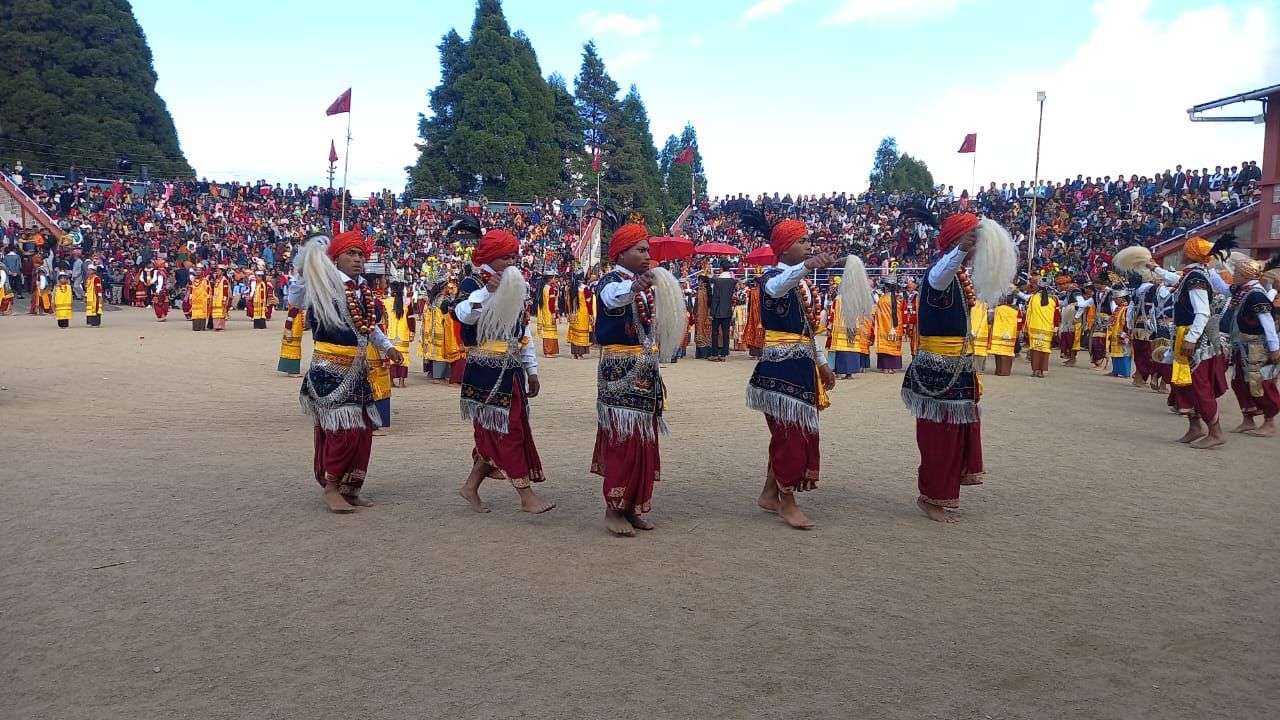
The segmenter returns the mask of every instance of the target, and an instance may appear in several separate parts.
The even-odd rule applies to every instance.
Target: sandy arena
[[[1280,440],[1231,436],[1225,451],[1196,451],[1172,443],[1185,427],[1158,396],[1088,369],[1052,367],[1049,380],[1034,380],[1020,361],[1012,378],[986,377],[983,420],[988,482],[963,491],[961,524],[931,523],[916,510],[914,424],[898,399],[899,376],[864,375],[840,383],[823,418],[823,478],[818,491],[800,497],[817,530],[798,532],[756,508],[768,437],[763,419],[742,405],[752,361],[738,353],[725,365],[687,360],[665,370],[672,435],[663,440],[664,479],[654,494],[656,531],[624,540],[604,532],[599,479],[587,473],[594,436],[595,360],[543,360],[543,395],[533,401],[533,425],[549,480],[538,489],[560,507],[543,516],[521,514],[509,485],[491,481],[481,491],[495,512],[476,516],[455,492],[470,465],[471,428],[458,419],[458,388],[429,385],[415,356],[408,389],[394,391],[394,427],[377,439],[366,491],[377,506],[346,517],[327,514],[311,476],[311,427],[296,405],[299,381],[275,373],[281,318],[259,332],[238,312],[225,333],[192,333],[179,312],[158,325],[148,309],[107,312],[102,329],[87,328],[78,310],[70,330],[58,331],[51,317],[0,317],[4,516],[0,538],[7,553],[0,581],[0,716],[7,718],[904,718],[1275,718],[1280,711],[1280,538],[1274,518],[1280,498]],[[1224,426],[1239,422],[1238,405],[1225,397]]]

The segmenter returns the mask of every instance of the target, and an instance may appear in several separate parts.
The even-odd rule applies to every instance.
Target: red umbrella
[[[740,250],[730,245],[723,243],[711,242],[697,246],[694,250],[695,254],[704,255],[727,256],[738,256],[742,254]]]
[[[649,238],[650,256],[652,260],[659,262],[688,259],[694,252],[694,245],[692,241],[686,238],[661,236]]]
[[[776,256],[768,245],[763,245],[751,251],[744,259],[747,264],[758,266],[769,266],[777,264],[777,260]]]

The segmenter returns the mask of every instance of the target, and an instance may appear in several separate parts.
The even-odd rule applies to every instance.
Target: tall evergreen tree
[[[450,112],[436,124],[426,120],[419,162],[410,172],[410,187],[419,181],[446,186],[456,178],[458,191],[504,198],[525,199],[555,191],[561,168],[555,134],[555,96],[540,71],[532,44],[523,33],[511,33],[499,0],[478,0],[472,28],[460,63],[447,69],[445,54],[457,52],[457,42],[446,36],[442,48],[442,84],[432,93],[433,109],[437,90]],[[439,144],[442,155],[437,158],[433,146]]]
[[[869,176],[870,190],[884,190],[885,186],[892,174],[899,157],[899,153],[895,138],[886,135],[881,141],[876,151],[871,172]]]
[[[926,192],[934,189],[934,181],[931,173],[924,162],[916,159],[904,152],[897,160],[889,178],[883,188],[892,192]]]
[[[669,207],[677,215],[689,204],[691,196],[691,182],[696,181],[697,197],[705,200],[707,184],[700,151],[698,147],[696,131],[691,123],[687,123],[679,138],[673,135],[668,138],[664,153],[670,148],[671,152],[671,162],[667,169],[665,176]],[[673,161],[687,147],[693,147],[694,157],[692,164],[677,164]]]
[[[589,151],[593,152],[598,148],[604,149],[608,142],[605,131],[605,122],[617,112],[617,95],[619,87],[608,74],[593,41],[584,46],[583,57],[579,73],[575,78],[575,101],[578,113],[582,123],[585,143]]]
[[[157,78],[148,44],[127,0],[59,0],[55,2],[20,2],[0,1],[0,118],[0,155],[20,159],[31,170],[65,172],[72,163],[88,172],[113,175],[119,172],[117,161],[127,155],[135,173],[146,167],[157,177],[188,177],[194,175],[181,150],[171,115],[155,90]]]
[[[554,96],[554,130],[561,168],[558,186],[560,197],[570,197],[584,193],[583,181],[590,164],[584,160],[584,126],[576,108],[574,96],[569,92],[563,76],[554,72],[547,81]]]
[[[648,223],[655,229],[660,229],[670,213],[658,164],[658,152],[654,143],[645,106],[636,86],[632,85],[619,105],[620,139],[615,157],[623,159],[605,175],[610,183],[621,185],[624,194],[629,194],[633,199],[631,203],[632,208],[643,212]]]
[[[441,79],[439,85],[429,92],[430,117],[419,113],[418,130],[421,142],[416,145],[420,154],[416,164],[407,168],[409,179],[406,191],[411,197],[439,197],[463,191],[468,181],[447,161],[446,144],[456,126],[459,100],[457,80],[465,65],[467,44],[455,30],[451,29],[442,39],[437,47],[441,57]]]

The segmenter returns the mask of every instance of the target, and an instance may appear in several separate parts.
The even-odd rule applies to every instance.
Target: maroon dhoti
[[[932,505],[948,508],[958,507],[961,484],[977,484],[972,477],[984,473],[982,454],[980,420],[967,424],[942,423],[916,418],[916,438],[921,460],[918,471],[918,487],[920,499]]]
[[[1230,385],[1245,416],[1262,415],[1266,420],[1280,414],[1280,392],[1275,381],[1263,381],[1261,385],[1263,392],[1262,396],[1254,397],[1251,393],[1249,383],[1245,380],[1243,368],[1238,364],[1239,354]]]
[[[371,453],[373,427],[366,418],[364,429],[325,430],[318,425],[314,426],[314,471],[317,482],[323,487],[330,482],[337,482],[341,493],[347,496],[355,496],[359,494],[364,482]]]
[[[169,311],[169,307],[168,303],[157,299],[152,305],[157,320],[162,320],[166,318]]]
[[[1198,418],[1211,425],[1218,421],[1218,407],[1217,398],[1224,394],[1228,388],[1225,375],[1225,359],[1219,354],[1200,362],[1192,372],[1192,383],[1184,386],[1173,386],[1175,400],[1180,413]]]
[[[1100,363],[1107,358],[1106,340],[1105,336],[1095,336],[1091,338],[1089,347],[1091,360],[1094,364]]]
[[[802,481],[816,482],[819,478],[820,463],[819,442],[819,434],[794,424],[784,422],[766,414],[765,418],[771,434],[768,452],[769,467],[781,492],[792,492],[794,487]]]
[[[1152,375],[1154,363],[1151,356],[1151,345],[1150,341],[1144,340],[1132,340],[1132,354],[1136,377],[1141,381],[1145,381]]]
[[[653,439],[647,439],[639,433],[633,433],[620,439],[612,432],[598,427],[590,472],[603,477],[603,493],[607,508],[627,514],[642,514],[650,511],[654,484],[661,479],[660,455],[657,437],[658,424],[656,416],[652,421]]]
[[[490,466],[488,478],[509,480],[517,489],[530,487],[530,482],[540,482],[545,479],[524,406],[525,391],[520,377],[512,385],[511,403],[508,418],[508,431],[504,433],[483,427],[479,422],[473,421],[474,439],[473,459],[482,460]]]
[[[1075,331],[1066,331],[1058,334],[1058,340],[1059,350],[1062,356],[1067,356],[1072,353],[1075,339]]]

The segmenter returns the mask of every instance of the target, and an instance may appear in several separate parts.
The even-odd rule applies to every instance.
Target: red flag
[[[332,164],[337,162],[338,158],[334,142],[331,138],[331,147],[329,155],[329,162]]]
[[[976,153],[977,134],[975,133],[968,133],[965,137],[958,153]]]
[[[694,149],[691,145],[685,147],[674,160],[674,164],[685,165],[691,165],[695,158]]]
[[[327,116],[343,113],[349,113],[351,110],[351,97],[352,91],[349,87],[345,92],[340,95],[325,111]]]
[[[599,147],[596,147],[593,152],[592,167],[593,172],[599,172],[601,168],[601,156]]]

